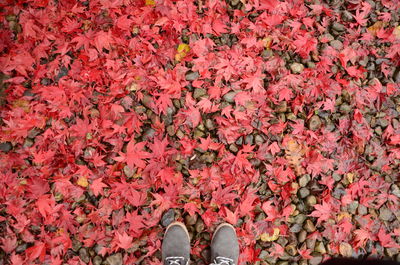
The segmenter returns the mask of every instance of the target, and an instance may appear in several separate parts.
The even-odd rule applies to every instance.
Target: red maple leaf
[[[127,151],[126,154],[125,154],[121,152],[119,153],[120,157],[115,157],[114,159],[119,162],[126,162],[128,166],[132,169],[135,167],[144,168],[146,167],[146,163],[144,159],[150,158],[151,154],[143,150],[146,144],[147,143],[143,142],[135,143],[133,139],[128,143],[127,147]]]

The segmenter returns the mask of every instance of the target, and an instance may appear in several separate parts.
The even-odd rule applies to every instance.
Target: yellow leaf
[[[286,143],[285,149],[286,157],[290,165],[294,168],[297,175],[301,175],[305,172],[301,164],[307,151],[307,147],[303,145],[298,143],[295,139],[289,139]]]
[[[376,36],[377,32],[381,29],[386,26],[387,23],[386,23],[382,21],[378,21],[376,22],[371,26],[367,28],[368,32],[373,35]]]
[[[400,39],[400,26],[397,26],[394,30],[393,32],[396,39]]]
[[[264,44],[264,45],[267,50],[270,49],[270,48],[272,44],[273,39],[272,38],[268,36],[269,37],[266,37],[262,40]]]
[[[353,183],[354,177],[354,173],[347,173],[346,178],[347,176],[347,179],[350,184]]]
[[[155,0],[146,0],[145,3],[146,6],[155,6]]]
[[[78,185],[85,188],[88,187],[89,184],[87,178],[84,176],[83,176],[79,178],[77,182]]]
[[[182,43],[180,45],[179,43],[177,50],[177,54],[175,56],[175,60],[178,61],[182,60],[189,52],[190,50],[190,46],[186,44]]]
[[[261,234],[261,237],[260,237],[263,242],[271,242],[277,240],[279,237],[280,232],[279,228],[274,228],[273,235],[268,235],[270,234],[266,233]]]

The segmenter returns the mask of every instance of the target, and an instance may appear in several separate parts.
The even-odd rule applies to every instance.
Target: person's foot
[[[185,265],[189,264],[190,254],[190,238],[187,230],[184,224],[180,222],[174,222],[168,226],[165,233],[162,245],[162,260],[164,265]]]
[[[235,230],[233,226],[227,223],[222,223],[224,224],[219,225],[214,233],[211,243],[211,265],[237,265],[238,261],[239,253],[239,245]]]

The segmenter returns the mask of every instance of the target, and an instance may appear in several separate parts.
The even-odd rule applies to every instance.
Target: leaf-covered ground
[[[396,0],[228,0],[96,0],[84,1],[62,0],[3,0],[0,6],[0,264],[159,264],[163,228],[174,220],[185,221],[192,237],[192,259],[198,264],[207,263],[211,233],[219,223],[226,221],[236,225],[241,247],[241,262],[255,264],[316,264],[332,256],[383,257],[400,260],[400,124],[400,2]]]

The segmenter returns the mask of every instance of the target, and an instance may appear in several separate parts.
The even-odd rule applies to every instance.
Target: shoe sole
[[[218,225],[214,233],[213,232],[213,236],[211,242],[212,243],[214,239],[214,235],[217,234],[218,230],[220,230],[222,227],[227,226],[233,229],[234,232],[236,236],[237,236],[235,228],[230,224],[228,223],[223,223],[219,225]]]
[[[169,229],[173,226],[176,226],[177,225],[181,227],[185,232],[190,243],[190,237],[188,231],[186,227],[182,222],[174,221],[174,222],[167,226],[165,234],[166,233],[167,233]]]

